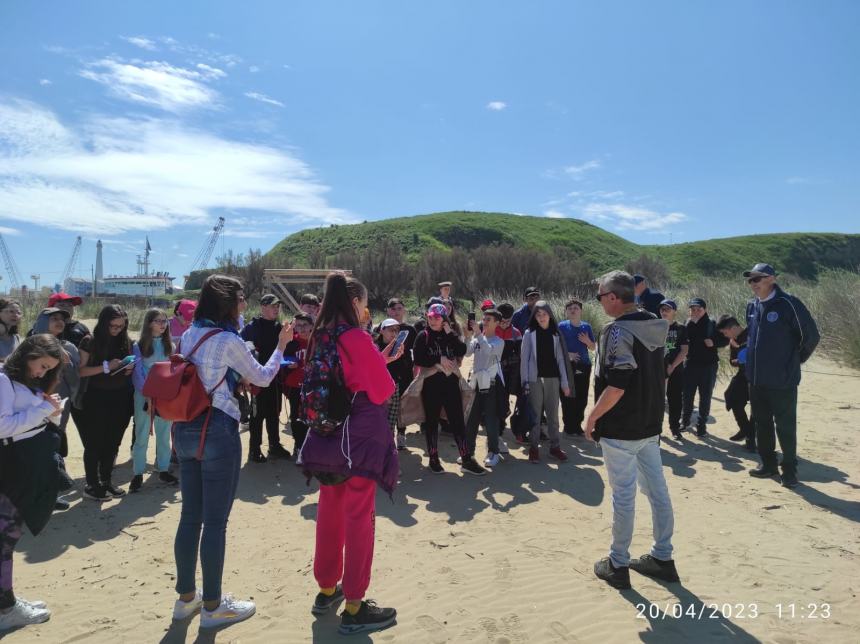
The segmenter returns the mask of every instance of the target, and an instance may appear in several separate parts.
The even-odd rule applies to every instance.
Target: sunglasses
[[[765,276],[754,276],[756,277],[751,277],[747,279],[748,284],[756,284],[760,282],[761,280],[765,279]]]
[[[597,298],[595,299],[599,302],[603,299],[601,298],[611,294],[613,294],[611,292],[601,293],[598,292],[595,297]]]

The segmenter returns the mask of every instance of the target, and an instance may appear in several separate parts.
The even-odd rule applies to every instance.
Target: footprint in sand
[[[579,641],[577,637],[571,633],[569,629],[563,624],[557,621],[554,621],[549,624],[549,629],[558,641],[567,642]]]
[[[497,563],[495,567],[495,579],[498,581],[506,581],[510,579],[511,575],[511,564],[507,558],[501,558]]]
[[[419,626],[427,633],[429,640],[433,644],[444,644],[449,641],[449,637],[443,624],[429,615],[419,615],[416,620]]]

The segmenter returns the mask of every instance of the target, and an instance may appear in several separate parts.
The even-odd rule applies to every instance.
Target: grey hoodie
[[[64,366],[60,375],[60,379],[55,392],[64,398],[74,399],[80,383],[79,369],[80,361],[80,356],[77,347],[68,341],[58,338],[63,348],[69,356],[70,360]],[[40,314],[34,324],[32,333],[35,334],[49,333],[48,329],[50,315]]]
[[[628,319],[617,319],[606,326],[597,345],[597,353],[595,363],[595,376],[601,376],[601,369],[634,369],[638,367],[633,352],[634,340],[638,340],[650,353],[659,348],[664,348],[670,323],[663,319],[648,319],[644,320]],[[602,354],[608,359],[602,360]]]

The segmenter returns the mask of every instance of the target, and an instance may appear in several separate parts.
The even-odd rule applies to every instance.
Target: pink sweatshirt
[[[367,332],[359,328],[355,328],[343,333],[338,340],[341,346],[339,354],[343,367],[346,384],[351,392],[365,391],[371,402],[378,405],[384,403],[394,392],[395,384],[388,371],[385,359],[380,352]]]

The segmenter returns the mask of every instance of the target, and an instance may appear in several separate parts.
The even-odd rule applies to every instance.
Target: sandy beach
[[[532,465],[507,432],[511,453],[490,475],[479,478],[460,475],[452,439],[440,441],[447,474],[433,477],[423,466],[423,439],[416,426],[408,429],[409,449],[401,454],[402,479],[393,500],[378,493],[376,554],[369,596],[398,609],[398,623],[393,628],[349,641],[441,644],[445,642],[661,642],[856,642],[860,540],[860,440],[856,431],[860,423],[860,374],[818,358],[807,363],[799,396],[799,488],[786,490],[773,480],[753,480],[745,472],[756,464],[755,457],[727,439],[737,429],[721,400],[726,382],[717,383],[710,437],[663,442],[664,466],[675,509],[675,558],[683,583],[662,585],[631,572],[633,590],[617,592],[592,575],[593,562],[607,554],[610,534],[611,499],[599,447],[580,438],[562,437],[570,462]],[[199,618],[177,624],[170,621],[174,595],[173,539],[180,511],[179,492],[146,475],[142,492],[103,504],[81,499],[83,469],[79,437],[70,424],[69,472],[78,480],[70,510],[56,514],[40,537],[24,536],[16,552],[15,589],[22,597],[46,600],[54,614],[48,623],[8,634],[4,642],[337,642],[337,615],[314,619],[309,609],[317,589],[311,570],[318,485],[307,483],[291,460],[244,465],[229,527],[224,589],[257,602],[257,616],[220,632],[199,631]],[[632,555],[646,554],[650,546],[650,511],[640,493]],[[122,445],[115,481],[126,487],[131,477],[129,429]],[[483,437],[479,437],[478,457],[485,454]],[[292,437],[284,436],[284,445],[292,451]]]

